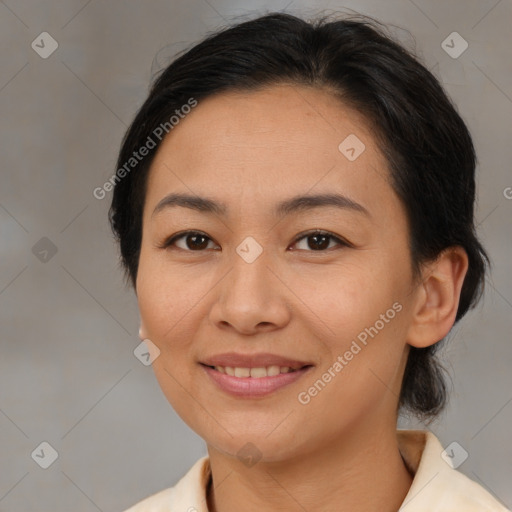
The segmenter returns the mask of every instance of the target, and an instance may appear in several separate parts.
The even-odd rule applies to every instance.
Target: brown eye
[[[187,251],[193,251],[197,252],[205,249],[208,247],[208,243],[212,241],[208,236],[200,232],[192,231],[186,231],[188,232],[183,232],[177,235],[174,235],[163,244],[161,248],[168,248],[172,246],[176,246],[180,249]],[[176,243],[180,240],[180,244]]]
[[[309,232],[303,235],[296,239],[295,244],[296,244],[302,240],[307,240],[305,249],[303,248],[299,250],[323,251],[333,247],[329,247],[332,240],[334,241],[339,245],[348,247],[350,244],[340,238],[329,232],[316,230],[318,231]]]
[[[185,243],[187,247],[192,250],[200,250],[206,248],[208,244],[207,237],[201,234],[194,234],[192,235],[187,235],[185,239]]]

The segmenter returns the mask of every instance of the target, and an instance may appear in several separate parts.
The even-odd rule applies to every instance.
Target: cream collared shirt
[[[443,448],[435,435],[429,431],[417,430],[397,430],[399,449],[406,464],[414,476],[412,484],[400,508],[401,512],[511,512],[480,485],[452,467],[442,457]],[[206,487],[211,477],[208,456],[198,460],[174,487],[159,492],[143,500],[124,512],[208,512],[206,501]]]

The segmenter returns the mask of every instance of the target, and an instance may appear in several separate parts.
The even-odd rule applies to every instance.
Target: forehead
[[[354,134],[371,146],[373,142],[367,122],[363,115],[344,104],[334,93],[324,89],[295,85],[282,85],[269,86],[255,91],[228,91],[208,97],[199,101],[197,107],[178,124],[164,141],[161,147],[171,147],[184,144],[204,149],[208,147],[217,152],[221,151],[223,147],[239,147],[264,155],[267,148],[274,149],[292,147],[294,152],[303,147],[302,153],[310,153],[316,157],[320,151],[338,157],[339,150],[338,145],[348,134]],[[187,157],[194,158],[194,154]]]
[[[263,200],[310,191],[323,192],[336,188],[356,200],[371,200],[367,193],[371,190],[385,198],[386,194],[396,200],[389,184],[387,162],[379,150],[372,134],[372,128],[361,114],[347,107],[331,92],[323,89],[293,85],[275,85],[261,90],[246,92],[228,92],[212,96],[198,102],[197,106],[176,125],[162,143],[151,165],[147,201],[153,205],[172,189],[206,196],[222,192],[235,199],[259,197]]]

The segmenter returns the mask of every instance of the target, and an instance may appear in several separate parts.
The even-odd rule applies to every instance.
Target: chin
[[[248,428],[247,424],[243,427],[229,429],[229,434],[219,426],[213,431],[205,432],[201,429],[194,430],[204,440],[209,447],[227,456],[239,459],[243,462],[248,459],[252,461],[273,463],[288,460],[307,452],[313,446],[312,440],[302,432],[299,425],[289,426],[280,430],[279,423],[282,417],[276,422],[272,422],[272,427],[252,422],[252,428]],[[296,434],[290,435],[291,430]]]

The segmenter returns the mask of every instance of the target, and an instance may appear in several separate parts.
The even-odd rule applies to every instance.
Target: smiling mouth
[[[313,365],[306,365],[298,367],[280,366],[276,365],[256,367],[241,367],[219,366],[202,365],[208,368],[215,370],[220,373],[234,377],[243,378],[251,378],[255,379],[267,377],[273,377],[282,374],[292,373],[304,369],[311,367]]]

